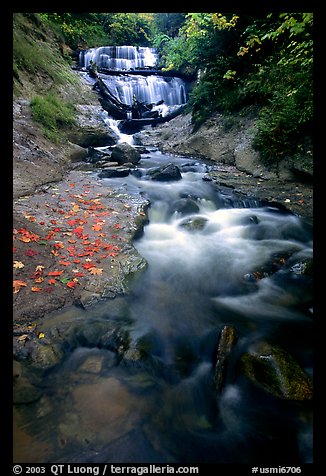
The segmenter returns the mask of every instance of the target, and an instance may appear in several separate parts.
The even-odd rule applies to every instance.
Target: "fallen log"
[[[149,125],[155,126],[157,124],[164,123],[169,121],[174,118],[183,113],[185,109],[185,105],[181,105],[180,107],[175,110],[171,113],[163,117],[152,118],[130,119],[126,119],[121,121],[118,126],[120,131],[127,134],[133,134],[140,131],[144,126]]]

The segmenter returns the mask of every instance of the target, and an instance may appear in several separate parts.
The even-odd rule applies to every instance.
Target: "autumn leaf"
[[[38,292],[42,291],[42,288],[35,286],[30,289],[34,292]]]
[[[64,272],[62,271],[51,271],[53,272],[49,272],[48,275],[49,276],[59,276]]]
[[[83,277],[86,275],[84,273],[80,272],[74,272],[74,277]]]
[[[48,284],[56,284],[56,280],[52,278],[48,280]]]
[[[20,261],[14,261],[13,267],[17,269],[20,269],[24,267],[25,265]]]
[[[31,238],[30,238],[26,236],[23,236],[18,239],[21,241],[27,243],[31,242]]]
[[[95,224],[97,225],[93,225],[92,228],[94,231],[102,231],[102,226],[99,224]]]
[[[90,268],[88,271],[91,273],[89,274],[96,275],[101,275],[103,273],[103,269],[97,268],[95,267]]]
[[[71,262],[67,261],[59,261],[59,264],[65,266],[67,266],[71,264]]]
[[[33,249],[28,249],[28,250],[24,252],[24,255],[29,257],[33,257],[38,254],[38,252],[31,250]]]
[[[67,287],[72,288],[70,289],[74,289],[76,286],[76,282],[72,281],[70,281],[67,283]]]
[[[37,335],[38,338],[40,339],[45,338],[45,334],[42,332],[38,332]]]
[[[43,272],[43,269],[46,267],[42,265],[37,265],[35,269],[35,272]]]
[[[14,294],[19,292],[21,287],[26,287],[27,285],[24,281],[18,280],[14,280],[13,282]]]
[[[39,277],[34,280],[36,284],[37,283],[41,283],[45,280],[44,279],[43,277]]]
[[[94,268],[95,266],[95,268],[97,267],[93,264],[95,263],[85,263],[81,265],[86,269]]]

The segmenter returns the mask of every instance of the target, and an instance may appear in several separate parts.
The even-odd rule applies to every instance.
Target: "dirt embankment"
[[[75,160],[86,156],[87,149],[71,143],[57,146],[46,139],[39,126],[32,121],[28,99],[14,101],[13,195],[13,264],[14,268],[13,299],[14,325],[19,336],[19,328],[42,318],[52,311],[71,304],[86,306],[97,300],[126,292],[125,278],[130,274],[142,269],[146,264],[143,258],[139,256],[132,244],[133,237],[143,225],[147,203],[144,199],[120,194],[103,186],[95,174],[75,169]],[[102,134],[101,125],[95,124],[92,131],[88,126],[84,136],[96,140],[96,131]],[[99,106],[89,105],[85,110]]]

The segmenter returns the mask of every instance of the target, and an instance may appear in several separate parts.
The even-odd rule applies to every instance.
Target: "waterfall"
[[[104,67],[104,72],[101,72],[101,78],[114,96],[121,102],[132,106],[134,97],[141,103],[154,104],[162,100],[166,106],[173,106],[185,104],[187,101],[187,88],[185,83],[181,78],[175,77],[164,77],[158,74],[142,75],[137,74],[132,74],[134,70],[139,69],[154,68],[158,62],[158,54],[154,48],[133,46],[105,46],[97,48],[93,48],[80,52],[79,61],[80,66],[87,69],[91,61],[95,62],[100,71]],[[124,71],[131,74],[115,75],[105,75],[105,69],[113,71]]]
[[[106,68],[112,70],[130,70],[138,68],[150,68],[155,67],[158,57],[155,48],[132,46],[104,46],[97,48],[92,48],[81,52],[79,58],[80,66],[87,68],[91,61],[95,62],[99,68]]]
[[[146,103],[156,103],[161,100],[163,100],[165,104],[171,106],[185,104],[186,102],[186,87],[184,81],[180,78],[166,78],[154,75],[146,76],[137,76],[128,75],[124,76],[103,76],[102,78],[106,85],[110,90],[112,94],[125,104],[132,105],[134,95],[138,101]]]

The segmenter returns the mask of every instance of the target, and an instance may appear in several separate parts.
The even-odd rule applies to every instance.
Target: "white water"
[[[97,66],[101,68],[107,68],[111,70],[131,70],[137,68],[144,68],[155,67],[158,59],[158,56],[154,48],[131,46],[105,46],[97,48],[92,48],[80,53],[80,66],[87,68],[91,61],[96,62]]]

